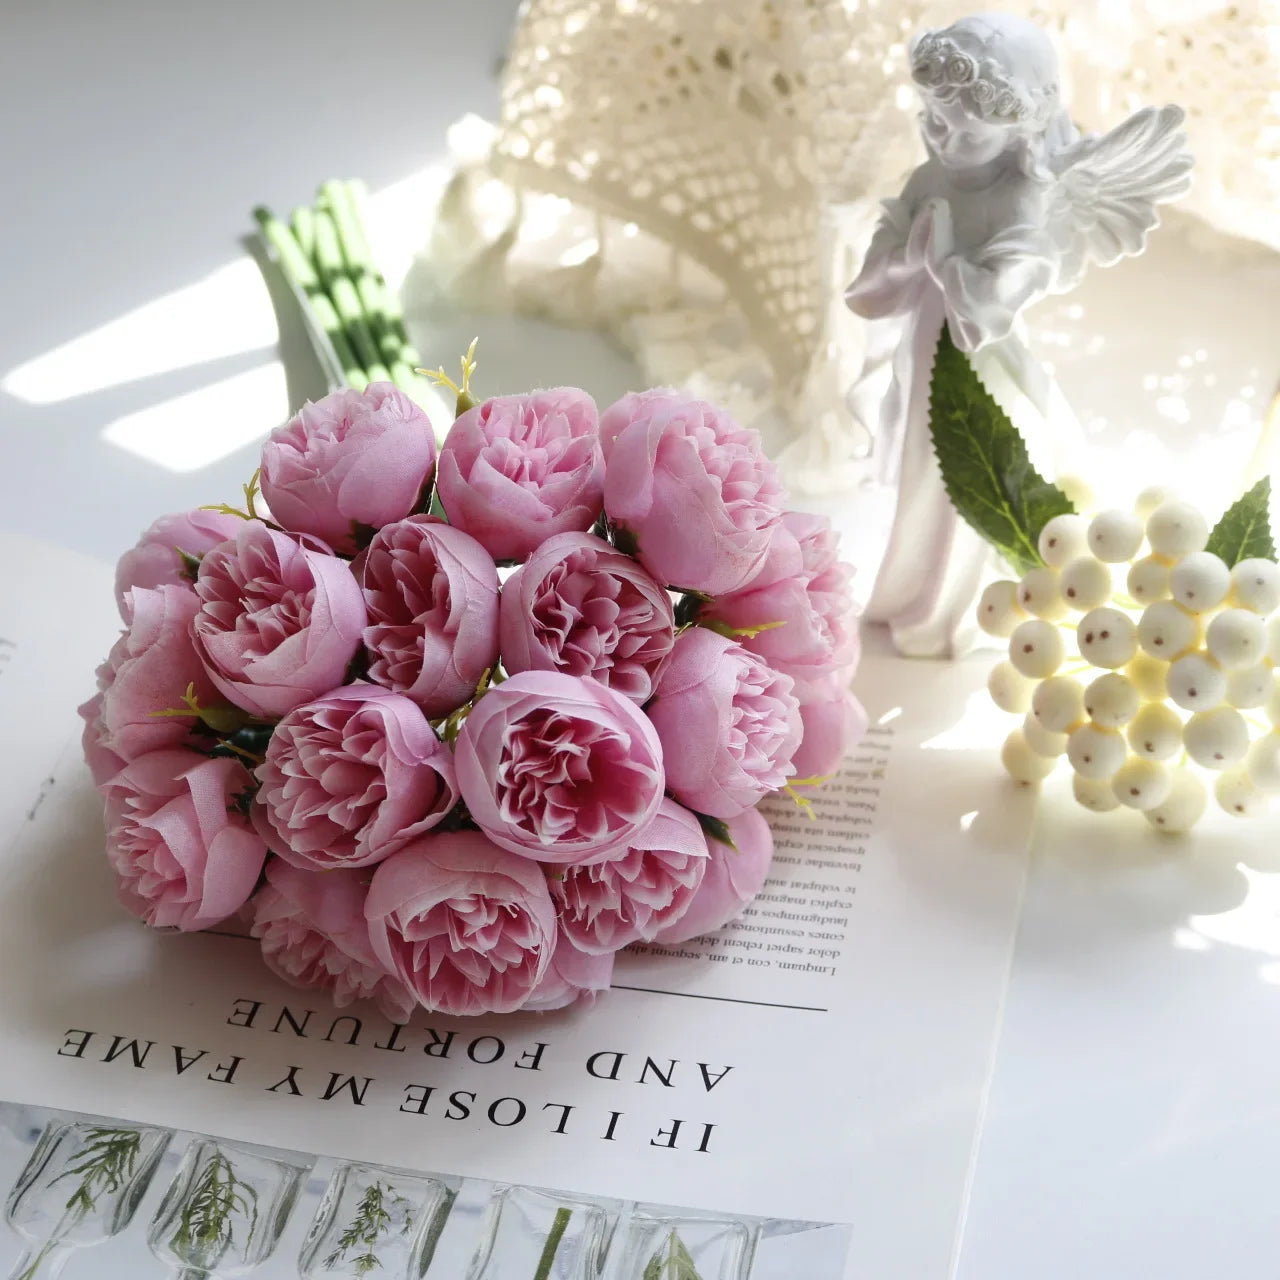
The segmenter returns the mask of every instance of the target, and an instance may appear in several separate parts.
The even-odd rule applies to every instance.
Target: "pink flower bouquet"
[[[337,1004],[372,997],[397,1022],[418,1006],[451,1014],[553,1009],[608,987],[616,951],[635,942],[674,943],[721,928],[762,888],[773,842],[756,804],[771,792],[819,783],[866,727],[849,687],[859,653],[848,578],[827,521],[784,510],[778,475],[754,435],[711,406],[666,390],[627,396],[599,417],[590,396],[570,387],[466,404],[439,451],[427,416],[395,386],[377,383],[310,404],[269,438],[243,511],[223,507],[160,518],[119,562],[116,587],[125,629],[98,673],[99,693],[83,706],[85,755],[106,805],[107,849],[124,905],[150,925],[199,931],[244,911],[268,965],[289,983],[326,989]]]

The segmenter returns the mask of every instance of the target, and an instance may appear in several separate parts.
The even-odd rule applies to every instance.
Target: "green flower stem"
[[[545,1242],[533,1280],[549,1280],[557,1252],[572,1215],[572,1209],[560,1208],[556,1212],[551,1229]]]
[[[310,206],[301,206],[293,211],[291,220],[292,232],[302,253],[309,259],[313,259],[315,250],[315,236],[314,209]]]
[[[389,381],[390,376],[366,319],[355,285],[347,274],[336,222],[327,208],[319,208],[314,215],[316,234],[316,262],[321,282],[328,292],[352,347],[370,381]]]
[[[393,334],[408,351],[412,351],[399,298],[387,285],[384,277],[374,262],[367,240],[367,191],[362,181],[354,180],[343,184],[354,224],[358,229],[364,245],[364,257],[370,271],[384,292],[384,306]],[[405,358],[407,362],[416,364],[421,362],[417,353],[413,352],[412,356],[406,353]]]

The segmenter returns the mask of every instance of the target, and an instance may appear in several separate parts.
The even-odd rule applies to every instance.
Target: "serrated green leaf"
[[[982,383],[965,354],[956,347],[944,323],[937,347],[930,388],[930,428],[935,452],[948,495],[960,516],[1008,560],[1019,573],[1042,564],[1037,545],[1040,531],[1052,517],[1075,511],[1064,491],[1040,476],[1031,464],[1022,436]]]
[[[1245,559],[1258,558],[1277,561],[1277,552],[1270,525],[1270,511],[1271,483],[1269,477],[1264,477],[1230,507],[1210,533],[1206,550],[1218,556],[1230,567]]]

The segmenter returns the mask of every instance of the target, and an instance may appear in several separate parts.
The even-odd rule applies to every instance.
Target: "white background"
[[[364,176],[376,192],[442,161],[444,129],[466,109],[493,116],[494,72],[514,6],[504,0],[421,3],[217,3],[8,0],[0,9],[0,428],[8,451],[0,477],[0,524],[110,561],[155,513],[229,495],[251,470],[256,441],[283,417],[289,401],[266,294],[237,240],[259,200],[287,209],[326,176]],[[1080,814],[1051,794],[1043,812],[959,1268],[961,1280],[1111,1280],[1272,1275],[1280,1232],[1280,1091],[1280,933],[1276,829],[1253,825],[1174,849],[1130,840],[1131,828]],[[1137,488],[1169,461],[1210,509],[1230,496],[1280,367],[1274,257],[1202,242],[1174,226],[1144,259],[1097,276],[1075,297],[1036,313],[1038,339],[1084,419],[1126,450],[1104,479]],[[627,364],[595,342],[477,320],[494,387],[568,377],[574,351],[584,353],[578,379],[605,399],[627,382]],[[901,1204],[901,1231],[912,1232],[912,1205]],[[447,360],[464,326],[448,327]]]

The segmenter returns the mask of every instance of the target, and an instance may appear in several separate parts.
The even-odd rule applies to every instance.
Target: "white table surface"
[[[404,208],[439,181],[445,129],[466,110],[493,117],[496,75],[515,0],[191,4],[178,0],[8,0],[0,9],[0,229],[0,428],[7,452],[0,478],[0,524],[112,561],[152,516],[237,492],[263,434],[283,418],[290,400],[322,390],[294,331],[280,337],[295,385],[287,386],[265,288],[238,238],[252,229],[249,209],[263,201],[287,210],[327,176],[361,176]],[[1073,808],[1052,788],[1044,803],[958,1269],[961,1280],[1187,1280],[1207,1274],[1260,1278],[1280,1274],[1280,874],[1277,826],[1221,826],[1191,846],[1156,846]],[[1279,259],[1207,240],[1174,225],[1143,258],[1091,279],[1078,295],[1035,313],[1036,338],[1087,424],[1121,453],[1093,477],[1131,490],[1172,471],[1211,509],[1232,497],[1280,366]],[[490,317],[445,317],[427,359],[448,359],[476,331],[499,390],[575,377],[605,399],[631,381],[629,363],[597,340]]]

